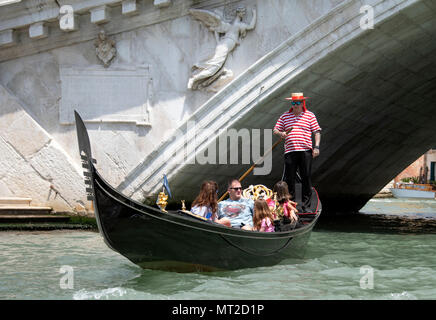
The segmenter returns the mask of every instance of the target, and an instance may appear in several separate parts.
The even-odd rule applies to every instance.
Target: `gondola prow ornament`
[[[169,185],[168,180],[165,174],[163,176],[163,187],[162,192],[159,193],[156,203],[161,210],[165,212],[167,212],[165,209],[166,205],[168,204],[166,200],[168,200],[168,197],[172,197],[171,195],[171,191]],[[165,193],[165,189],[167,190],[168,194],[167,196]]]
[[[168,195],[165,194],[163,190],[162,192],[159,193],[158,198],[156,202],[156,203],[161,210],[161,211],[166,212],[168,212],[165,210],[167,203]]]

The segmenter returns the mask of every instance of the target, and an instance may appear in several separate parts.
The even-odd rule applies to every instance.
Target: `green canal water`
[[[86,231],[14,232],[0,232],[0,299],[197,299],[292,299],[377,299],[436,299],[436,201],[422,201],[410,202],[385,199],[370,201],[357,216],[349,217],[339,217],[322,220],[312,233],[304,259],[285,261],[282,265],[225,272],[183,274],[141,269],[107,247],[98,233]]]

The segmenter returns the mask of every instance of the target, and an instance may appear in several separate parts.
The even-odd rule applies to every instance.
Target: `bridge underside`
[[[312,180],[319,193],[325,209],[329,212],[352,212],[358,210],[375,194],[408,165],[436,144],[436,119],[436,7],[429,2],[418,2],[377,25],[333,52],[284,85],[263,103],[258,105],[232,127],[236,129],[247,128],[271,129],[280,115],[290,107],[284,99],[291,92],[303,91],[310,98],[309,109],[315,113],[322,128],[322,137],[320,155],[313,163]],[[250,165],[198,165],[187,165],[170,181],[177,199],[192,199],[196,195],[203,180],[212,179],[220,183],[220,190],[225,191],[227,178],[241,176]],[[264,176],[247,176],[242,186],[261,183],[271,187],[282,177],[283,163],[283,147],[274,149],[272,173]]]

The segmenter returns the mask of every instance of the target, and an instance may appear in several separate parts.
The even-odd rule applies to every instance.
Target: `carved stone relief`
[[[103,63],[104,67],[108,67],[116,55],[115,41],[112,40],[107,37],[104,30],[100,30],[98,37],[95,41],[94,44],[95,45],[97,58]]]
[[[247,31],[254,29],[256,22],[256,10],[252,9],[253,15],[249,24],[242,21],[246,13],[246,7],[239,7],[234,10],[235,14],[232,22],[228,22],[222,17],[214,12],[200,9],[192,9],[188,11],[194,18],[202,22],[210,31],[214,32],[217,45],[216,46],[214,55],[209,59],[205,61],[195,63],[192,69],[192,74],[187,84],[188,89],[195,90],[209,87],[215,81],[228,83],[233,76],[233,71],[223,68],[229,53],[234,50],[236,46],[240,44],[240,39],[244,38]],[[225,10],[225,15],[229,15],[229,10]]]

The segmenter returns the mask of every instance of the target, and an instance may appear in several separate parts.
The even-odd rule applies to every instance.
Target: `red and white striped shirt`
[[[278,120],[274,128],[281,132],[286,131],[293,127],[293,129],[288,135],[285,140],[285,153],[296,151],[306,151],[312,149],[312,133],[321,130],[321,129],[314,114],[309,111],[305,111],[296,117],[293,113],[288,111],[283,114]]]

